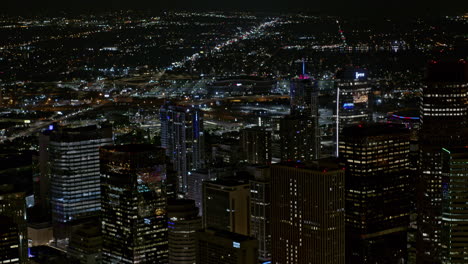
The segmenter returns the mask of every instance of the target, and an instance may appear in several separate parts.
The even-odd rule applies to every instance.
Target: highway
[[[105,101],[103,103],[96,105],[89,106],[89,107],[85,109],[81,109],[77,111],[58,117],[60,115],[56,114],[53,116],[51,121],[38,121],[34,123],[28,128],[16,134],[6,138],[7,139],[0,140],[0,143],[3,143],[7,141],[12,141],[18,138],[30,136],[32,135],[41,129],[48,127],[51,124],[55,122],[59,123],[67,119],[99,108],[107,104],[109,102]]]

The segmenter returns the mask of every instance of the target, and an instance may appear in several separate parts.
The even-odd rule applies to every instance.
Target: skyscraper
[[[260,261],[265,262],[271,260],[271,184],[270,167],[265,166],[263,167],[254,167],[254,179],[250,181],[250,187],[251,205],[250,203],[251,211],[251,236],[256,238],[259,242],[259,257]]]
[[[370,103],[371,95],[371,87],[367,80],[367,70],[348,66],[338,72],[336,76],[336,106],[335,110],[336,122],[335,133],[336,155],[339,155],[339,150],[340,134],[343,128],[350,125],[369,122],[372,121],[371,102]]]
[[[43,132],[39,133],[38,138],[38,153],[33,174],[33,179],[34,185],[35,201],[36,205],[40,208],[41,212],[50,220],[51,210],[50,197],[51,199],[50,190],[49,155],[49,149],[50,135],[53,129],[54,129],[54,125],[51,125],[51,127]]]
[[[198,209],[195,205],[195,201],[191,200],[169,200],[167,213],[168,219],[168,231],[169,253],[169,263],[174,264],[191,264],[196,263],[196,249],[197,237],[196,232],[202,229],[202,219],[198,215]]]
[[[102,210],[102,223],[103,245],[102,253],[103,263],[167,263],[168,251],[166,210],[166,200],[164,184],[166,177],[166,171],[165,150],[151,145],[121,145],[119,146],[108,146],[102,147],[100,152],[101,168]]]
[[[466,233],[468,229],[468,205],[466,201],[468,201],[468,148],[463,147],[444,149],[442,153],[442,232],[441,236],[442,254],[442,263],[447,264],[459,264],[466,263],[468,259],[468,237]]]
[[[203,223],[205,228],[213,227],[220,230],[224,230],[241,234],[248,236],[250,233],[250,196],[249,183],[244,183],[232,180],[219,180],[217,181],[207,181],[203,182]]]
[[[49,150],[51,199],[52,215],[54,226],[54,236],[58,239],[62,239],[69,236],[69,232],[68,223],[94,215],[99,214],[101,206],[100,192],[99,147],[112,144],[112,127],[105,125],[100,127],[94,125],[83,127],[60,127],[50,134]]]
[[[321,145],[320,138],[320,131],[318,121],[319,116],[318,109],[318,90],[316,84],[310,79],[295,79],[291,81],[290,96],[290,103],[291,107],[290,111],[290,115],[286,116],[280,120],[281,159],[283,161],[292,161],[307,162],[315,160],[319,158]]]
[[[317,115],[318,105],[317,99],[318,97],[318,88],[315,82],[311,79],[292,79],[290,89],[290,103],[291,109],[290,111],[291,115],[301,115],[305,116],[312,117]]]
[[[210,264],[254,264],[258,263],[258,242],[254,238],[236,233],[223,230],[219,230],[210,228],[203,231],[198,232],[197,249],[197,263]]]
[[[203,112],[196,108],[172,105],[163,105],[160,110],[161,124],[161,144],[166,150],[166,154],[170,159],[174,167],[178,174],[178,191],[184,195],[187,191],[187,178],[188,172],[204,167],[204,143],[203,120]]]
[[[243,157],[244,161],[250,164],[256,164],[267,165],[271,163],[271,155],[272,147],[271,149],[272,138],[271,131],[269,131],[264,128],[259,127],[250,128],[242,129],[240,138]]]
[[[271,182],[272,198],[271,206],[272,258],[272,263],[336,263],[343,264],[345,260],[345,235],[344,200],[345,196],[344,181],[344,171],[335,160],[321,160],[312,164],[297,163],[295,162],[271,165]]]
[[[370,124],[356,125],[344,128],[340,142],[340,156],[344,161],[346,168],[346,231],[347,263],[397,263],[402,259],[406,259],[407,230],[409,225],[410,207],[410,174],[409,167],[410,133],[403,125],[378,123]]]
[[[462,60],[449,62],[433,61],[428,64],[427,75],[425,85],[421,88],[420,115],[421,128],[419,135],[420,146],[419,159],[419,178],[417,203],[418,215],[417,225],[419,230],[417,238],[417,263],[441,263],[442,205],[442,183],[441,158],[442,148],[448,148],[467,145],[468,139],[468,63]]]
[[[12,185],[0,185],[0,263],[12,263],[19,264],[28,263],[28,239],[27,232],[26,211],[25,194],[21,192],[14,192]]]
[[[316,122],[311,118],[300,115],[291,115],[283,117],[280,121],[281,160],[285,162],[289,161],[308,162],[318,159],[320,152],[320,138],[316,135],[318,134]]]

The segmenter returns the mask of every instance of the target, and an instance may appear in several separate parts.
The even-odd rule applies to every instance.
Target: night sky
[[[0,12],[7,13],[26,13],[47,12],[51,13],[59,11],[63,11],[79,13],[86,11],[93,11],[100,12],[109,10],[126,9],[146,10],[159,11],[167,9],[198,10],[242,10],[284,12],[293,12],[302,11],[313,12],[319,14],[330,14],[356,16],[371,16],[380,15],[397,16],[439,14],[462,14],[468,11],[468,1],[464,0],[274,0],[270,1],[266,0],[201,0],[197,1],[189,0],[172,0],[168,1],[148,0],[21,0],[17,1],[5,0],[0,0],[2,5]]]

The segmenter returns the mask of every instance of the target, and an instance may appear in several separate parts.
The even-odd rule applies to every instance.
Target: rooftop
[[[303,163],[305,162],[298,162],[292,161],[284,162],[276,164],[273,164],[272,167],[292,167],[304,169],[309,170],[325,172],[341,170],[345,169],[339,164],[339,160],[335,158],[324,158],[326,159],[321,159],[311,162]]]
[[[462,158],[467,159],[468,157],[468,146],[461,146],[457,147],[449,147],[443,148],[443,151],[447,152],[453,156],[455,156],[458,158]]]
[[[360,124],[347,127],[343,129],[342,135],[346,137],[362,138],[363,137],[378,136],[398,134],[405,133],[409,133],[409,130],[405,128],[405,126],[401,124],[381,123],[368,123],[366,124]]]
[[[466,60],[438,61],[433,61],[429,62],[427,69],[427,73],[426,80],[430,82],[468,82],[468,63]]]

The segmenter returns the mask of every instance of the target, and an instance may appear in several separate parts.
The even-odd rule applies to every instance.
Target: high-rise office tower
[[[336,108],[333,110],[336,117],[335,138],[336,149],[335,150],[335,155],[339,155],[339,150],[340,134],[343,128],[350,125],[368,122],[372,121],[371,100],[371,87],[367,79],[367,70],[348,66],[341,70],[336,75],[337,78],[336,83]]]
[[[271,190],[273,194],[271,203],[272,263],[338,263],[343,264],[345,260],[345,218],[344,214],[345,192],[344,171],[335,160],[320,160],[312,164],[297,163],[293,162],[271,165]]]
[[[316,117],[318,109],[318,100],[317,102],[318,94],[318,88],[315,82],[311,79],[292,79],[290,87],[290,103],[291,109],[290,111],[291,115],[302,115],[310,117]]]
[[[105,125],[100,127],[94,125],[83,127],[60,127],[50,134],[49,150],[50,170],[51,203],[52,215],[54,226],[54,234],[57,239],[62,239],[69,236],[69,231],[68,224],[76,220],[82,219],[99,213],[101,207],[100,190],[99,147],[112,144],[112,127]]]
[[[247,236],[250,235],[250,195],[249,184],[231,180],[219,180],[217,181],[207,181],[203,182],[203,223],[205,228],[213,227],[214,228],[242,234]]]
[[[250,164],[256,164],[267,165],[271,163],[271,158],[272,147],[271,149],[272,138],[271,131],[269,131],[264,128],[259,127],[250,128],[242,129],[240,137],[241,147],[244,161]]]
[[[318,128],[315,119],[300,115],[290,115],[280,119],[280,128],[281,160],[285,162],[289,161],[308,162],[318,159],[320,152],[320,138],[318,135]]]
[[[410,174],[409,167],[410,133],[403,125],[393,124],[377,123],[375,124],[361,124],[344,128],[340,142],[340,156],[344,161],[346,168],[346,231],[347,263],[397,263],[402,259],[406,259],[407,234],[410,212]]]
[[[456,148],[444,148],[442,154],[442,232],[441,236],[442,254],[442,263],[447,264],[459,264],[466,263],[468,259],[468,203],[468,149],[465,147],[460,147]]]
[[[285,117],[280,120],[281,159],[283,161],[294,161],[307,162],[318,159],[320,154],[320,133],[318,119],[318,90],[315,82],[308,78],[306,79],[294,79],[291,81],[290,94],[290,115]]]
[[[187,178],[188,172],[204,167],[204,143],[203,120],[203,112],[196,108],[172,105],[165,105],[160,108],[161,126],[161,145],[166,148],[166,152],[178,174],[178,191],[184,195],[187,191]]]
[[[50,135],[55,127],[56,126],[52,125],[47,129],[38,134],[38,148],[39,146],[37,157],[35,161],[35,166],[33,172],[33,187],[35,198],[35,202],[38,207],[44,215],[46,219],[50,219],[51,212],[50,203],[50,184],[49,161],[49,149]]]
[[[255,167],[253,172],[254,176],[254,180],[250,180],[251,222],[251,236],[256,238],[259,242],[259,260],[262,262],[271,261],[271,185],[270,167]]]
[[[441,259],[442,209],[442,194],[441,149],[467,145],[468,139],[468,63],[462,60],[452,62],[432,61],[428,66],[425,86],[421,88],[420,117],[421,123],[419,137],[420,146],[419,165],[420,165],[417,203],[418,216],[417,254],[417,263],[440,263]]]
[[[102,147],[100,151],[101,172],[102,208],[102,232],[103,238],[102,259],[103,263],[167,263],[168,251],[166,210],[166,200],[164,184],[166,177],[165,149],[149,145],[120,145]]]
[[[197,263],[210,264],[217,264],[221,263],[230,264],[258,264],[258,241],[251,237],[223,230],[212,229],[210,228],[203,231],[198,232],[197,249]]]
[[[196,263],[196,243],[197,241],[196,232],[202,229],[202,219],[198,215],[198,209],[195,205],[195,201],[191,200],[169,200],[167,209],[168,225],[169,258],[169,263],[174,264],[191,264]]]
[[[28,263],[28,239],[27,232],[26,211],[25,194],[21,192],[14,192],[12,185],[0,185],[0,263],[10,263],[19,264]]]

